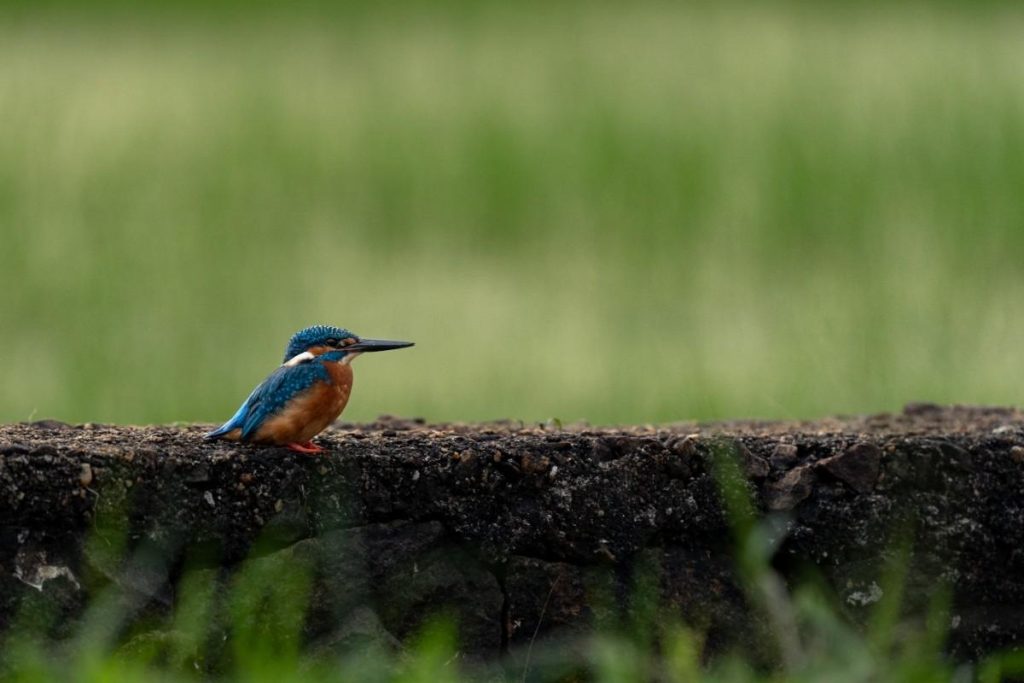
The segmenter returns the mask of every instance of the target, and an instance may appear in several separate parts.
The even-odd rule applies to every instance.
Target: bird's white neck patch
[[[319,357],[309,351],[305,351],[295,356],[281,365],[284,367],[293,367],[310,361]],[[362,354],[359,352],[349,352],[337,362],[348,365],[357,357]]]
[[[283,366],[288,367],[293,367],[316,358],[316,356],[310,352],[306,351],[295,356],[284,363]]]

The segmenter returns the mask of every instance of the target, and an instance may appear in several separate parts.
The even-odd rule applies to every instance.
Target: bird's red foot
[[[309,454],[317,454],[321,453],[325,450],[311,441],[304,443],[305,444],[293,443],[287,444],[287,448],[300,453]]]

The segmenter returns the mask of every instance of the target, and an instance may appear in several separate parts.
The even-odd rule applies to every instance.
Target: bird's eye
[[[338,340],[334,338],[330,338],[325,341],[325,344],[329,346],[336,347],[338,346]]]

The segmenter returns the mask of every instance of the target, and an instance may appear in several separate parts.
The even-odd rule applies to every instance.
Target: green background
[[[367,420],[383,412],[438,420],[517,419],[637,423],[697,418],[812,416],[897,409],[907,400],[1016,404],[1021,397],[1024,281],[1024,12],[1009,4],[768,3],[362,4],[345,7],[174,3],[140,13],[124,4],[17,3],[0,8],[0,353],[4,366],[0,419],[136,422],[221,421],[278,362],[289,335],[309,323],[340,324],[363,335],[415,340],[411,350],[360,358],[347,419]]]

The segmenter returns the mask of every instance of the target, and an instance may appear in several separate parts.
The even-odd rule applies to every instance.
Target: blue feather
[[[324,364],[318,361],[308,362],[293,366],[282,366],[269,375],[261,384],[257,386],[231,419],[218,429],[207,434],[204,438],[215,439],[236,429],[241,429],[240,440],[246,441],[253,436],[267,419],[280,411],[295,397],[321,381],[331,382],[332,380]]]
[[[286,349],[283,362],[287,361],[311,347],[325,344],[328,339],[339,340],[349,338],[359,338],[355,334],[346,329],[327,325],[316,325],[300,330],[292,336]]]
[[[210,440],[218,438],[241,426],[249,409],[249,402],[253,395],[251,394],[231,418],[220,427],[206,434],[203,438]]]

